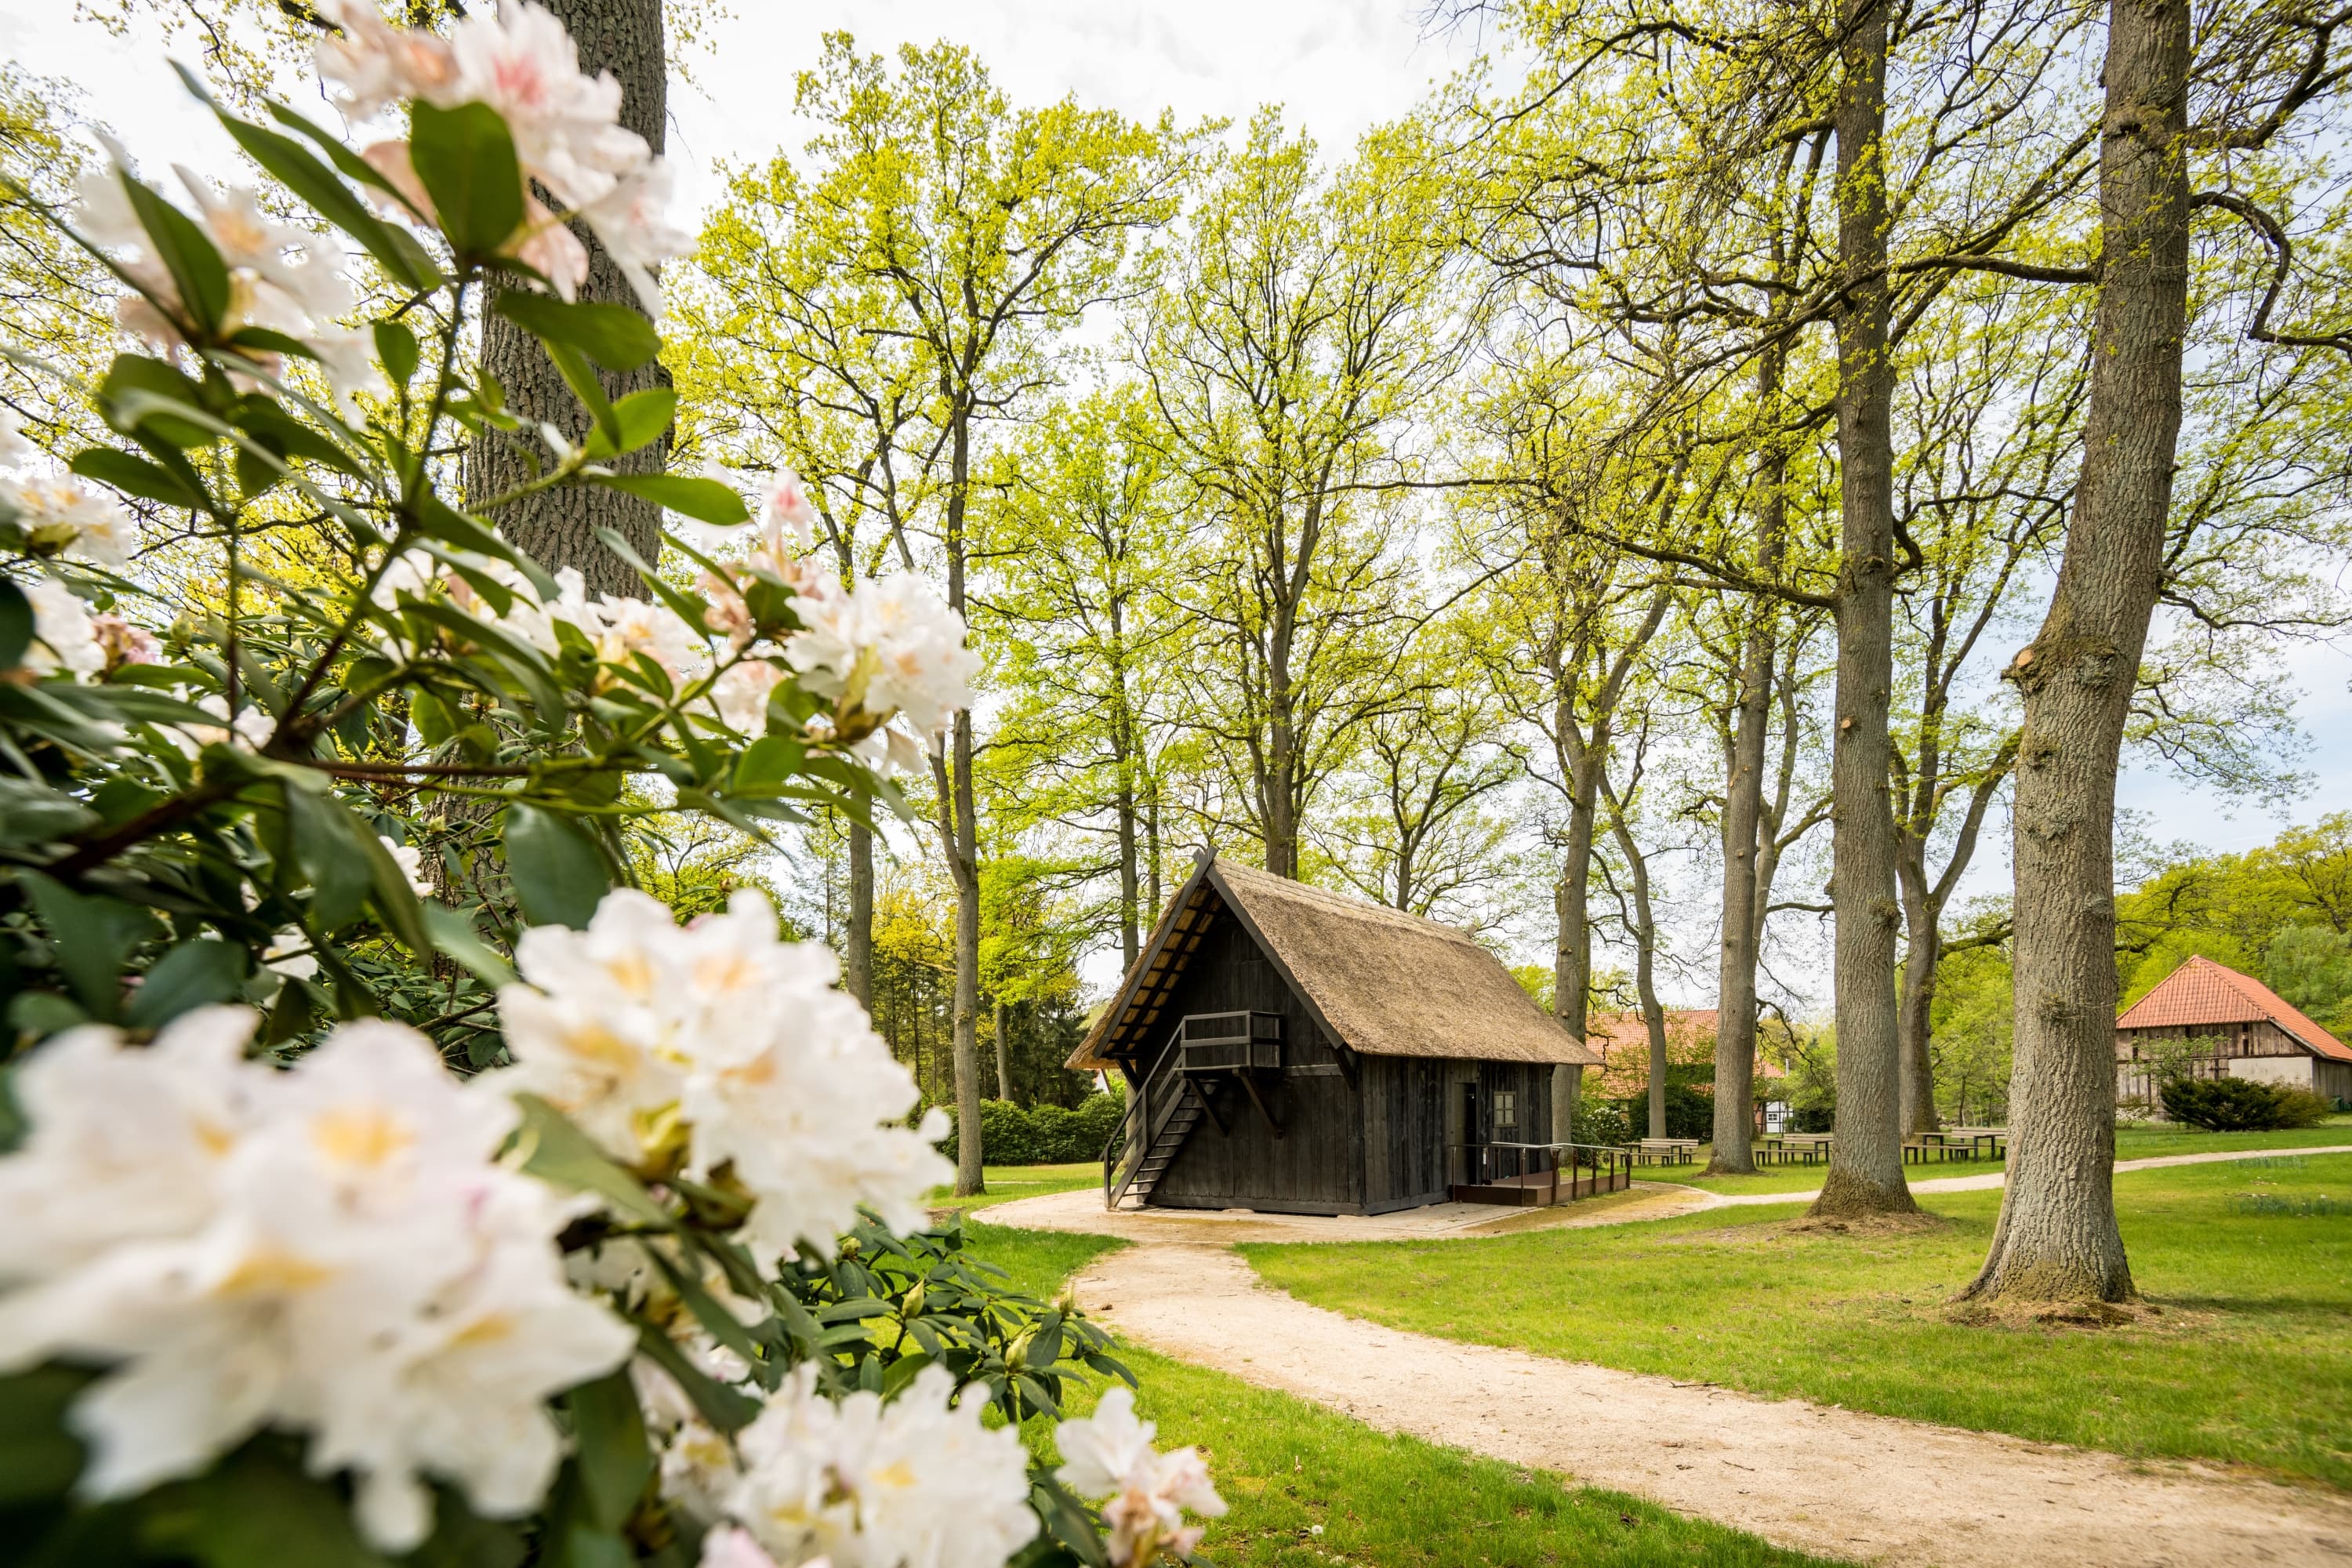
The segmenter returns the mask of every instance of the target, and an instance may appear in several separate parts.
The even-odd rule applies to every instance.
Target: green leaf
[[[173,506],[193,509],[203,506],[203,498],[189,489],[180,478],[153,464],[114,448],[92,447],[77,454],[70,465],[71,471],[131,494]]]
[[[509,871],[526,921],[532,924],[559,924],[584,930],[611,884],[607,862],[596,842],[572,821],[537,806],[519,804],[509,808],[504,833]]]
[[[181,943],[169,951],[148,971],[134,992],[124,1020],[131,1028],[156,1029],[186,1011],[205,1005],[229,1002],[241,994],[247,967],[246,949],[223,940],[199,939]]]
[[[411,154],[415,172],[433,202],[444,234],[458,256],[477,260],[494,256],[522,223],[524,213],[522,179],[509,131],[497,111],[482,102],[467,102],[446,110],[421,100],[412,106]]]
[[[47,1366],[0,1380],[0,1509],[61,1497],[70,1487],[84,1465],[83,1450],[64,1424],[68,1405],[94,1379],[94,1373],[55,1366]]]
[[[34,635],[34,618],[29,601],[19,585],[11,578],[0,575],[0,670],[13,670],[22,664]]]
[[[478,932],[471,914],[435,900],[424,904],[424,919],[435,950],[450,957],[491,986],[503,986],[516,983],[516,972]]]
[[[707,1422],[720,1432],[733,1432],[749,1424],[760,1413],[760,1403],[740,1391],[715,1381],[690,1362],[666,1332],[647,1325],[640,1325],[640,1352],[671,1376]]]
[[[11,1029],[36,1040],[91,1022],[89,1015],[69,999],[52,991],[20,991],[7,1006],[6,1020]]]
[[[244,151],[329,222],[355,239],[400,282],[415,290],[431,287],[435,281],[432,272],[418,273],[387,226],[309,150],[289,137],[230,115],[215,108],[217,118]]]
[[[619,435],[616,445],[604,441],[601,428],[593,434],[585,447],[591,457],[603,458],[637,449],[660,438],[673,423],[677,398],[671,389],[656,387],[627,395],[613,406]]]
[[[735,789],[748,794],[775,788],[797,775],[805,754],[805,747],[799,742],[784,736],[769,735],[754,742],[740,753],[736,764]]]
[[[694,477],[665,475],[619,475],[600,473],[587,476],[593,482],[648,500],[667,510],[713,525],[727,526],[749,521],[750,512],[740,495],[731,487],[716,480]]]
[[[211,1473],[158,1497],[156,1512],[185,1532],[182,1549],[208,1568],[388,1568],[385,1560],[366,1547],[357,1535],[352,1510],[333,1482],[307,1477],[297,1459],[278,1443],[267,1439],[249,1444]]]
[[[566,343],[542,340],[541,347],[593,421],[596,434],[609,448],[617,446],[621,437],[618,418],[597,374],[585,357]]]
[[[547,342],[567,344],[609,371],[623,374],[653,361],[660,350],[660,338],[651,321],[627,306],[591,302],[566,302],[551,296],[509,289],[497,296],[491,309]]]
[[[429,690],[418,690],[411,700],[410,716],[424,744],[429,748],[438,748],[455,733],[457,727],[454,717],[444,701]]]
[[[105,895],[78,893],[42,873],[26,871],[20,877],[44,925],[53,937],[57,965],[77,997],[92,1016],[103,1020],[114,1019],[121,998],[121,977],[131,952],[155,932],[155,923],[146,910]]]
[[[378,357],[394,386],[404,386],[415,375],[419,361],[415,336],[406,326],[397,321],[383,321],[374,323],[373,335]]]
[[[230,300],[228,270],[210,239],[194,221],[126,171],[117,174],[157,258],[164,265],[194,324],[208,339],[220,330]]]
[[[138,354],[121,353],[114,358],[99,390],[98,405],[110,427],[126,436],[144,431],[174,447],[189,447],[207,446],[215,438],[212,431],[193,421],[173,417],[167,405],[177,404],[202,412],[204,403],[196,384],[171,364]]]
[[[295,859],[311,883],[310,928],[319,934],[336,930],[356,918],[373,882],[373,867],[361,841],[373,846],[374,837],[346,809],[332,798],[288,780],[283,791]]]
[[[57,841],[95,825],[100,818],[88,805],[31,780],[0,776],[0,846],[16,846]],[[0,579],[0,606],[5,604],[5,579]],[[0,668],[11,663],[0,648]]]
[[[654,1471],[655,1462],[647,1442],[644,1420],[629,1373],[624,1370],[572,1389],[565,1398],[571,1415],[583,1499],[591,1520],[607,1531],[617,1531],[634,1512]]]
[[[535,1095],[524,1093],[514,1097],[523,1117],[515,1139],[522,1156],[521,1168],[551,1184],[601,1196],[625,1216],[666,1229],[674,1228],[674,1222],[635,1177],[614,1162],[561,1112]]]

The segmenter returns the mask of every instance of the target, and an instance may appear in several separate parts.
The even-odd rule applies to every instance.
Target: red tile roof
[[[2117,1017],[2118,1029],[2187,1026],[2270,1021],[2320,1057],[2352,1062],[2352,1049],[2256,979],[2201,956],[2192,956]]]

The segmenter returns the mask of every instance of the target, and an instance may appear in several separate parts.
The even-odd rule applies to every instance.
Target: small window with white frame
[[[1516,1131],[1517,1125],[1516,1112],[1516,1091],[1498,1090],[1492,1097],[1494,1126],[1499,1131],[1507,1130]]]

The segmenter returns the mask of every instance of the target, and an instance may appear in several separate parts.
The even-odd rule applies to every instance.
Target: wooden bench
[[[1642,1139],[1630,1147],[1636,1164],[1680,1164],[1695,1163],[1700,1141],[1690,1139]]]

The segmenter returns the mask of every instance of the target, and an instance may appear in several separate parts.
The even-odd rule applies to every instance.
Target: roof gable
[[[1173,1023],[1160,1015],[1217,910],[1230,910],[1331,1039],[1366,1055],[1504,1060],[1587,1066],[1600,1061],[1528,996],[1496,958],[1459,931],[1418,917],[1211,858],[1203,862],[1163,911],[1150,943],[1070,1060],[1071,1068],[1097,1069],[1142,1049]]]
[[[2264,1021],[2272,1023],[2315,1054],[2335,1060],[2352,1061],[2352,1049],[2258,980],[2201,955],[2190,957],[2117,1018],[2116,1028],[2195,1027]]]

